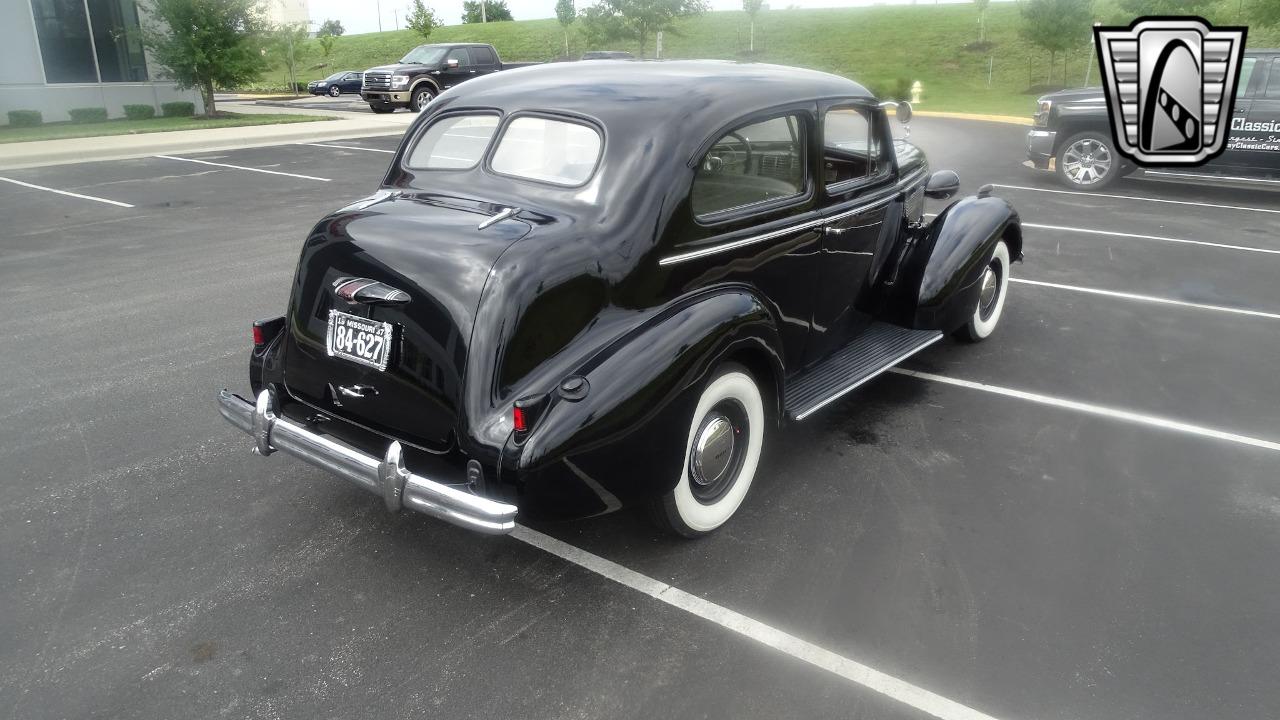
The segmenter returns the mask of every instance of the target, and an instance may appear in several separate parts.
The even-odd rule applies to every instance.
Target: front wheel
[[[714,531],[730,519],[742,503],[754,478],[763,446],[765,427],[765,405],[759,388],[752,374],[740,365],[728,363],[721,367],[703,391],[691,420],[681,475],[675,487],[653,503],[654,520],[663,529],[690,538],[700,537]]]
[[[980,285],[976,307],[968,322],[954,333],[954,337],[965,342],[978,342],[987,338],[994,332],[1001,317],[1007,293],[1010,263],[1010,256],[1007,244],[1002,240],[997,243],[992,256],[979,281]]]
[[[341,92],[340,88],[335,85],[330,87],[328,93],[330,97],[335,97],[335,98],[340,96]]]
[[[410,109],[414,112],[419,112],[429,104],[434,99],[435,95],[434,91],[428,86],[422,85],[415,89],[412,94],[410,105]]]
[[[393,105],[370,104],[371,111],[376,114],[385,114],[394,112],[395,108]]]
[[[1096,191],[1108,186],[1121,175],[1121,159],[1114,151],[1110,137],[1099,131],[1086,131],[1072,136],[1063,142],[1056,155],[1056,173],[1063,184],[1073,189],[1087,191]]]

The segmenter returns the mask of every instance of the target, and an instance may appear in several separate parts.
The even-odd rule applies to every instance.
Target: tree
[[[743,0],[743,9],[749,16],[749,50],[754,53],[754,27],[757,15],[761,9],[764,0]]]
[[[273,52],[281,58],[287,74],[287,79],[292,92],[297,92],[296,71],[300,56],[309,34],[306,25],[300,24],[282,24],[271,29],[269,37]],[[221,2],[226,0],[215,0]]]
[[[406,19],[409,28],[415,31],[425,39],[429,39],[431,32],[441,24],[433,10],[425,6],[421,0],[413,0],[412,9]]]
[[[979,14],[979,19],[978,23],[979,27],[979,42],[985,42],[985,15],[991,0],[973,0]]]
[[[564,53],[566,57],[569,55],[569,29],[576,18],[576,12],[574,0],[557,0],[555,8],[557,18],[563,29],[564,35]]]
[[[320,26],[317,32],[317,37],[334,36],[342,36],[345,30],[341,22],[334,19],[326,19]]]
[[[464,13],[461,20],[465,24],[472,23],[510,21],[514,19],[507,5],[506,0],[483,0],[483,8],[480,0],[466,0],[463,4]]]
[[[1090,36],[1092,20],[1092,0],[1029,0],[1020,7],[1023,23],[1021,33],[1031,43],[1042,48],[1050,53],[1050,69],[1049,78],[1051,83],[1058,53],[1081,46]]]
[[[1273,0],[1253,0],[1247,13],[1250,24],[1260,27],[1280,27],[1280,3]]]
[[[327,60],[331,55],[337,37],[333,35],[319,35],[317,39],[321,47],[324,59]]]
[[[648,38],[659,31],[676,32],[675,23],[678,18],[699,15],[709,9],[706,0],[600,0],[581,13],[584,29],[594,42],[627,39],[638,41],[641,56],[643,56]]]
[[[1119,7],[1130,19],[1141,16],[1154,15],[1203,15],[1205,10],[1216,4],[1218,0],[1120,0]]]
[[[149,21],[143,32],[143,39],[153,57],[181,89],[197,88],[202,96],[206,113],[211,118],[215,113],[214,87],[233,87],[257,80],[265,68],[265,60],[261,51],[261,36],[264,26],[258,0],[148,0],[144,4]]]

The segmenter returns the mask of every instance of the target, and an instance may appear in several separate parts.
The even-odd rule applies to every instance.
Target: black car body
[[[504,63],[492,45],[475,43],[457,44],[431,44],[415,47],[396,64],[374,67],[365,72],[361,95],[374,112],[385,113],[401,107],[418,112],[442,92],[463,82],[504,70],[533,65],[537,63]]]
[[[976,341],[991,332],[1003,306],[1009,261],[1021,259],[1020,221],[1009,203],[986,192],[957,201],[924,225],[923,196],[949,197],[960,182],[949,170],[930,174],[922,151],[893,137],[885,110],[861,85],[833,75],[778,66],[707,62],[591,63],[568,75],[550,66],[521,70],[510,79],[484,78],[444,94],[410,127],[377,192],[320,220],[304,242],[286,316],[256,323],[249,379],[256,401],[221,392],[221,413],[255,438],[260,453],[287,450],[382,495],[390,508],[409,507],[482,532],[507,532],[519,513],[571,519],[644,503],[671,529],[690,536],[709,531],[729,517],[749,486],[763,438],[779,422],[802,419],[948,332]]]
[[[580,60],[635,60],[634,55],[627,51],[605,50],[586,51],[581,55]]]
[[[308,91],[314,95],[328,95],[336,97],[344,93],[360,93],[363,82],[363,73],[356,71],[339,71],[321,80],[312,81],[308,85]]]
[[[1060,91],[1040,98],[1032,129],[1027,138],[1028,163],[1038,169],[1053,169],[1063,184],[1078,190],[1099,190],[1138,169],[1115,152],[1105,96],[1100,87]],[[1146,174],[1159,178],[1237,182],[1241,184],[1274,184],[1280,180],[1280,50],[1251,49],[1244,52],[1226,148],[1221,155],[1196,168],[1148,170]]]

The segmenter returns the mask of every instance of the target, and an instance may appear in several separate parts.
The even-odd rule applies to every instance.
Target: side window
[[[470,51],[475,64],[480,65],[492,65],[496,64],[496,59],[492,50],[486,47],[479,47],[475,48],[471,48]]]
[[[349,73],[345,79],[349,81],[357,80],[361,79],[361,73]]]
[[[471,65],[471,60],[467,48],[456,48],[449,51],[447,59],[457,59],[459,66],[463,67]]]
[[[1236,99],[1249,97],[1247,92],[1256,62],[1257,58],[1243,58],[1236,93]]]
[[[467,169],[475,166],[483,156],[497,127],[499,119],[497,115],[457,115],[445,117],[435,122],[420,137],[408,155],[406,165],[413,169]]]
[[[803,124],[796,115],[787,115],[740,127],[720,137],[699,163],[692,188],[691,203],[694,214],[700,216],[801,195],[805,189],[805,145]]]
[[[824,181],[828,186],[875,177],[888,168],[888,164],[883,157],[880,138],[874,123],[874,117],[867,109],[855,107],[836,107],[827,111],[823,120],[824,149],[823,156],[823,169]]]
[[[1272,61],[1272,66],[1269,74],[1267,87],[1264,94],[1268,98],[1280,98],[1280,57]]]

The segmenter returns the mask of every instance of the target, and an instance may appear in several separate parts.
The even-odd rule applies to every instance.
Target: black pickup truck
[[[430,44],[418,46],[405,55],[397,64],[374,67],[365,72],[361,94],[374,113],[389,113],[400,107],[406,107],[415,112],[419,111],[444,90],[470,79],[500,71],[537,64],[533,63],[503,63],[493,45],[467,42],[467,44]]]
[[[1027,141],[1028,163],[1039,169],[1052,169],[1063,184],[1074,189],[1090,191],[1099,190],[1138,169],[1115,151],[1103,89],[1095,87],[1062,91],[1041,97]],[[1226,148],[1223,154],[1196,168],[1148,170],[1144,174],[1164,179],[1203,179],[1252,185],[1280,185],[1280,50],[1245,50]]]

